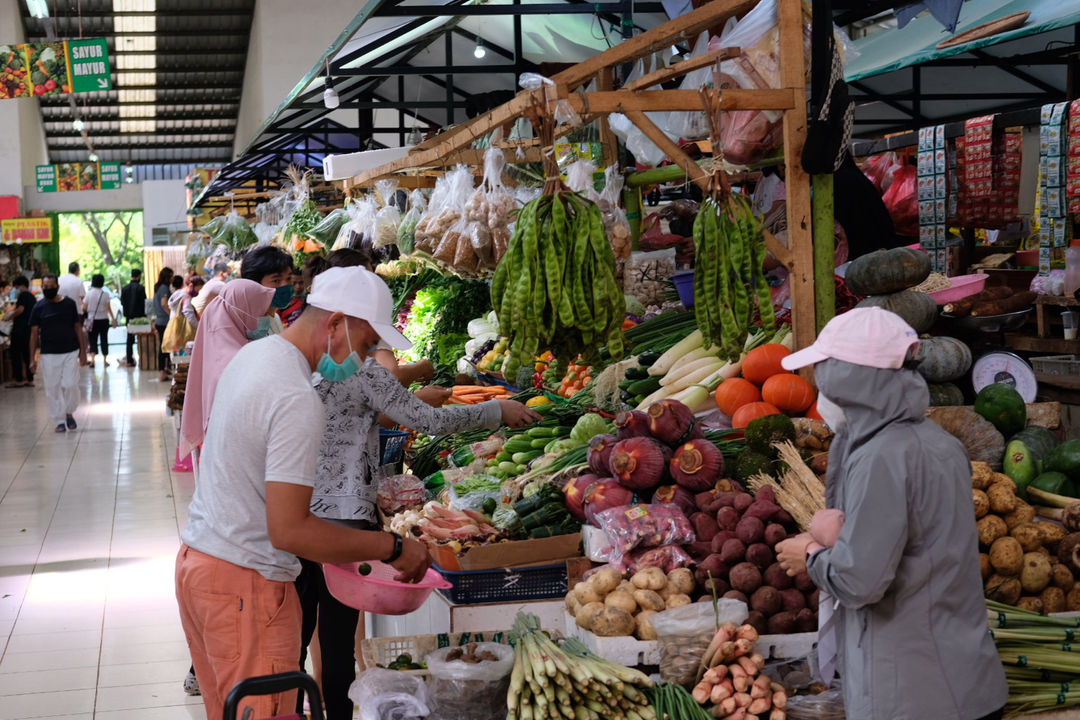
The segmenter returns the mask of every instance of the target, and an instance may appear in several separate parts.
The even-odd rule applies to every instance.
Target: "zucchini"
[[[551,438],[537,438],[531,441],[531,447],[534,449],[542,449],[546,447],[552,440]]]
[[[637,381],[625,389],[632,396],[643,395],[647,395],[657,391],[661,387],[662,379],[655,377],[650,378]]]
[[[661,357],[662,353],[653,350],[649,350],[638,355],[637,359],[640,365],[646,368],[650,367]]]
[[[538,450],[533,450],[526,452],[518,452],[513,454],[512,461],[518,465],[524,465],[533,460],[539,457],[543,454],[543,449]]]
[[[625,372],[625,378],[628,380],[641,380],[650,377],[647,368],[639,366],[637,367],[629,367]]]

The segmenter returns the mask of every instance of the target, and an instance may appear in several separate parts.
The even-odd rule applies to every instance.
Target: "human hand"
[[[844,512],[838,509],[824,509],[815,513],[810,526],[810,533],[814,540],[825,547],[834,547],[843,525],[845,518]]]
[[[435,385],[419,388],[414,394],[416,397],[427,404],[437,408],[443,406],[450,398],[452,393],[451,389]]]
[[[80,351],[78,359],[80,366],[88,366],[89,364],[86,353]]]
[[[402,555],[390,565],[402,572],[394,578],[397,582],[414,583],[423,579],[430,564],[430,558],[427,548],[422,542],[410,537],[402,537]]]
[[[37,366],[38,364],[36,360],[32,360],[28,365],[28,369],[30,374],[37,374]]]
[[[502,413],[502,423],[509,427],[522,427],[530,425],[543,419],[541,415],[523,404],[512,400],[498,399]]]
[[[802,533],[791,537],[777,544],[775,548],[777,561],[789,576],[793,577],[806,570],[807,548],[816,541],[809,533]]]
[[[433,378],[435,369],[432,361],[428,359],[422,359],[412,365],[415,382],[425,383],[430,382]]]

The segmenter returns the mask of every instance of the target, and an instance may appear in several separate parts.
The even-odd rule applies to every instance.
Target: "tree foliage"
[[[93,274],[100,273],[104,275],[109,286],[118,289],[128,282],[132,268],[141,268],[143,263],[142,211],[124,211],[120,212],[99,212],[65,213],[60,215],[60,272],[65,272],[68,264],[74,261],[80,264],[82,280],[90,280]]]

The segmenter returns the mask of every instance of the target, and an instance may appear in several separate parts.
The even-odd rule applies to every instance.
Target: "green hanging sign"
[[[112,86],[110,65],[106,40],[102,38],[95,39],[71,40],[67,42],[72,92],[76,93],[111,90]]]
[[[118,190],[123,184],[120,163],[67,163],[59,165],[36,165],[37,192],[64,192],[88,190]]]

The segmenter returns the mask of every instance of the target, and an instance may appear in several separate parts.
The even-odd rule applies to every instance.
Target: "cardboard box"
[[[557,564],[568,559],[581,556],[582,533],[545,538],[503,542],[472,548],[459,557],[448,548],[439,547],[439,552],[431,553],[442,569],[468,571]]]

